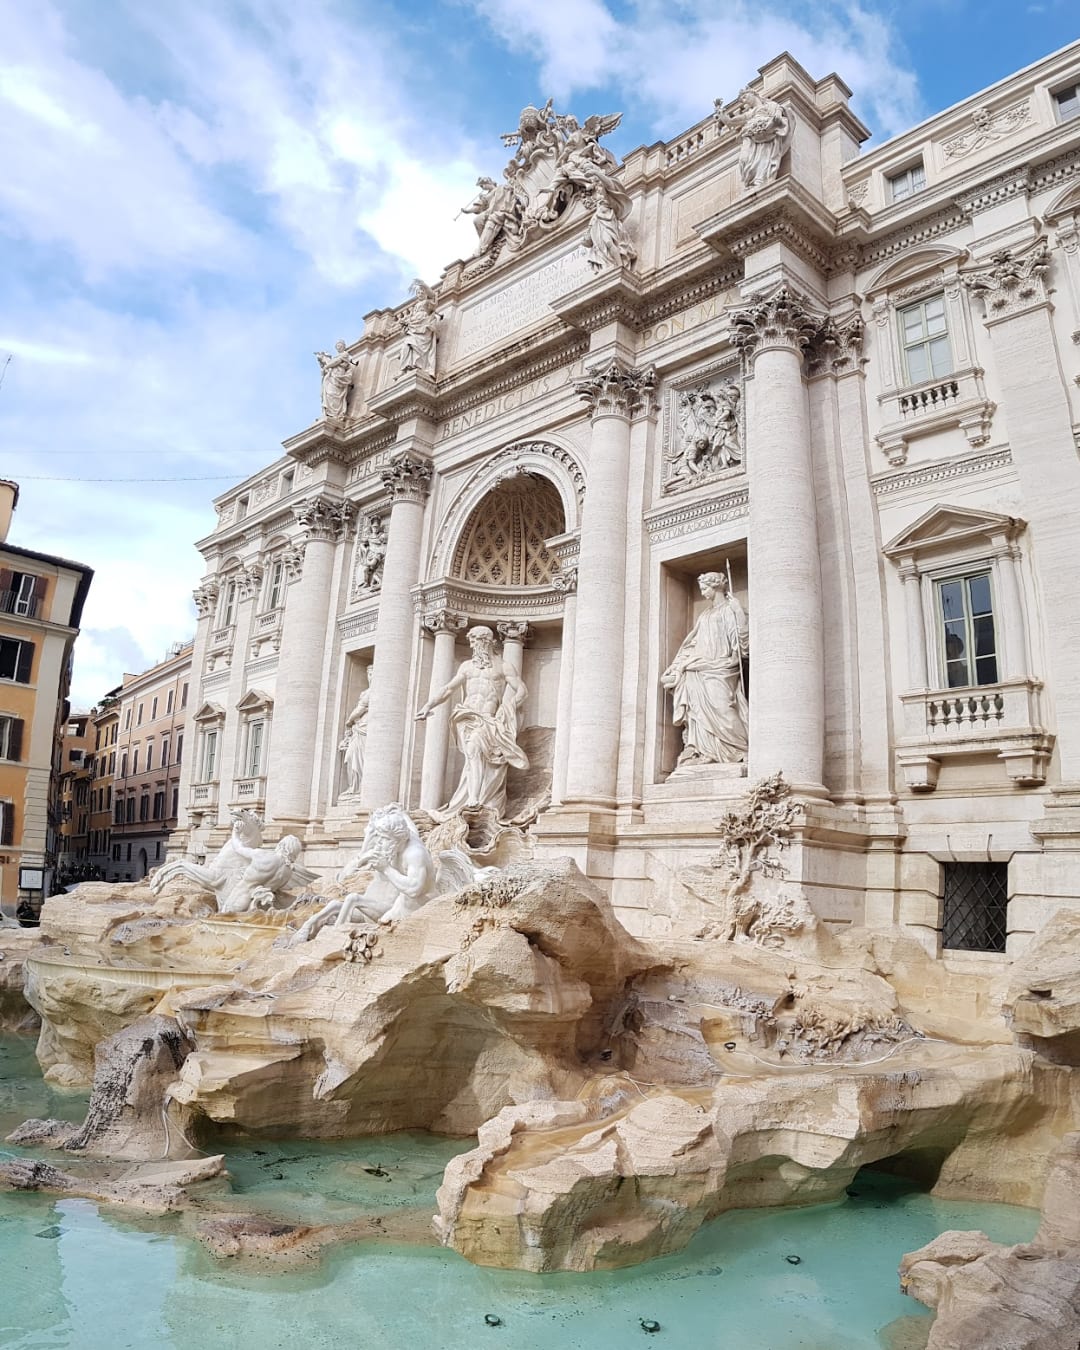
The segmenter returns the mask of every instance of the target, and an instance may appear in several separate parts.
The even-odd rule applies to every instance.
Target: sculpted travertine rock
[[[1014,1031],[1037,1042],[1041,1050],[1062,1062],[1080,1065],[1080,913],[1063,907],[1057,911],[1037,933],[1022,956],[1013,964],[1004,1003],[1005,1013]]]
[[[30,1030],[37,1022],[36,1014],[26,1000],[24,990],[26,975],[26,959],[40,947],[42,941],[39,929],[25,929],[14,924],[0,924],[0,1032],[13,1032]]]

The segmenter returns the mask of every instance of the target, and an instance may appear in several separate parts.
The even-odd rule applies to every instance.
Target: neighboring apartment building
[[[60,749],[58,800],[59,806],[59,841],[57,853],[57,880],[60,885],[91,878],[90,835],[91,786],[92,779],[94,730],[89,712],[71,712],[65,722]]]
[[[532,767],[506,771],[507,793],[525,806],[550,789],[529,829],[534,857],[572,854],[636,933],[701,919],[687,869],[713,867],[719,821],[748,786],[782,771],[798,802],[786,873],[828,925],[895,926],[954,963],[992,965],[1018,952],[1057,905],[1080,905],[1080,594],[1075,584],[1080,480],[1080,41],[872,148],[840,76],[812,77],[786,52],[764,65],[739,103],[617,163],[597,140],[605,121],[525,108],[510,166],[515,202],[488,200],[478,256],[449,262],[435,287],[366,317],[363,335],[323,374],[323,417],[285,441],[286,454],[218,498],[197,603],[191,746],[175,851],[209,852],[227,837],[231,811],[247,803],[267,813],[268,835],[303,835],[307,866],[340,867],[368,812],[397,800],[413,811],[445,808],[462,774],[462,736],[486,735],[494,766],[506,737],[489,712],[462,724],[447,703],[415,716],[468,656],[467,625],[489,627],[527,691],[515,712]],[[720,596],[730,587],[748,616],[748,727],[742,708],[742,636],[711,634],[699,576]],[[710,700],[740,733],[723,753],[690,742],[693,719],[707,725]],[[358,792],[340,748],[362,705],[367,738]],[[708,649],[687,665],[690,632]]]
[[[35,902],[47,895],[52,884],[59,840],[59,780],[62,732],[66,721],[73,647],[93,572],[83,564],[12,545],[6,537],[18,496],[18,485],[0,479],[0,899],[9,912],[21,895]]]
[[[91,761],[90,812],[90,860],[96,876],[105,879],[113,879],[111,835],[113,824],[113,782],[116,764],[116,748],[119,727],[121,686],[117,686],[102,698],[90,714],[94,740]]]
[[[125,674],[119,696],[114,769],[112,745],[108,753],[108,771],[112,773],[112,823],[106,879],[138,881],[164,860],[169,833],[176,828],[179,800],[179,789],[191,673],[192,643],[177,644],[166,659],[138,675]]]

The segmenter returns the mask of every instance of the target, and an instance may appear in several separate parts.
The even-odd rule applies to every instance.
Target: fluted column
[[[749,733],[749,775],[752,781],[782,770],[790,784],[821,792],[824,750],[824,652],[820,570],[807,393],[803,376],[803,351],[822,325],[821,317],[810,313],[799,298],[783,287],[768,298],[758,298],[732,315],[732,335],[753,375],[748,403],[747,462],[750,501],[749,558],[750,728]]]
[[[309,816],[326,632],[335,550],[347,531],[353,512],[353,504],[321,494],[296,505],[294,515],[301,528],[302,553],[296,547],[290,550],[288,574],[293,579],[287,590],[276,691],[271,770],[268,786],[268,813],[276,823],[307,824]]]
[[[907,566],[901,570],[900,574],[903,585],[905,608],[909,690],[913,692],[928,689],[928,666],[920,575],[914,566]]]
[[[446,764],[448,755],[451,703],[447,701],[433,709],[426,720],[421,779],[420,806],[428,810],[441,808],[446,804],[445,791]],[[442,610],[424,617],[423,628],[434,636],[434,650],[428,701],[451,680],[455,671],[455,645],[457,636],[469,623],[465,616],[449,610]]]
[[[577,567],[562,565],[553,577],[553,583],[564,595],[555,739],[553,759],[552,804],[559,805],[565,797],[570,742],[574,666],[576,609]]]
[[[361,784],[361,810],[373,810],[399,799],[402,761],[408,715],[408,700],[415,620],[410,588],[418,581],[424,514],[432,470],[430,461],[411,452],[401,452],[383,473],[383,480],[392,503],[379,607],[375,662],[371,679],[365,769]]]
[[[583,509],[578,564],[578,592],[570,741],[567,768],[565,804],[614,808],[621,718],[622,656],[625,621],[627,510],[631,418],[643,407],[651,408],[656,371],[629,369],[614,358],[591,371],[576,387],[592,410],[588,482]]]

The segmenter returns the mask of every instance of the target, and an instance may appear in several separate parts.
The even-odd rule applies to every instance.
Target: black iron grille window
[[[1004,953],[1006,949],[1007,923],[1007,864],[990,862],[953,862],[944,864],[944,896],[942,942],[944,949],[982,951]]]

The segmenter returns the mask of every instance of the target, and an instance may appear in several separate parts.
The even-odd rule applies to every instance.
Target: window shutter
[[[24,641],[20,641],[15,680],[21,683],[30,683],[34,648],[34,644]]]
[[[24,724],[23,719],[12,718],[10,725],[8,758],[18,762],[21,758],[23,728]]]
[[[0,845],[8,846],[14,843],[14,804],[10,802],[2,802],[0,806],[0,818],[2,822],[0,826]]]
[[[0,568],[0,593],[6,593],[12,591],[14,574],[12,570],[7,568]]]

